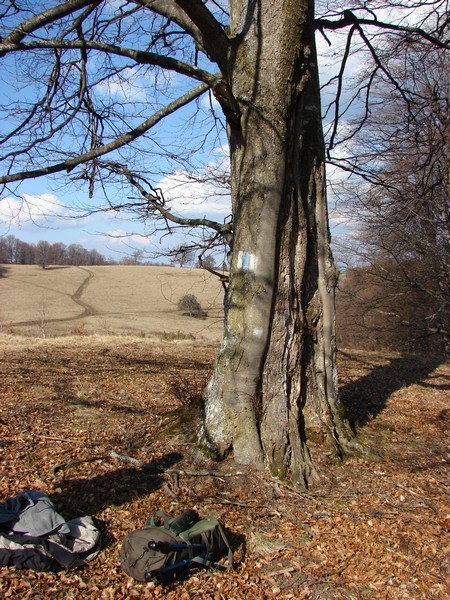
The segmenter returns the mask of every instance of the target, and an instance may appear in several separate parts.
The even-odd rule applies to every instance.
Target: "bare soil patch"
[[[268,598],[360,599],[443,599],[448,597],[449,510],[448,499],[448,389],[450,366],[432,358],[350,352],[340,354],[341,392],[348,414],[370,455],[348,459],[344,464],[321,464],[321,483],[314,489],[304,492],[250,469],[237,468],[229,459],[221,463],[199,461],[190,419],[195,410],[186,409],[188,395],[197,396],[209,374],[217,348],[208,345],[158,344],[143,338],[61,338],[50,340],[23,340],[0,335],[0,440],[2,459],[0,470],[0,499],[11,497],[28,488],[47,492],[65,518],[92,514],[103,535],[103,548],[98,558],[82,569],[54,574],[0,568],[1,589],[5,598],[81,598],[264,599]],[[138,527],[158,508],[174,516],[187,508],[215,514],[226,527],[235,552],[236,570],[224,574],[200,570],[168,587],[138,583],[128,578],[120,568],[119,547],[126,534]],[[115,455],[132,457],[141,463],[133,466]],[[185,432],[174,424],[181,419]]]

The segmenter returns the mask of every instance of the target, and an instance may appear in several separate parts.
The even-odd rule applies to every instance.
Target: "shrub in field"
[[[198,300],[195,295],[191,294],[187,294],[182,296],[178,302],[178,310],[182,311],[185,314],[187,314],[192,317],[200,318],[206,316],[206,311],[203,310]]]

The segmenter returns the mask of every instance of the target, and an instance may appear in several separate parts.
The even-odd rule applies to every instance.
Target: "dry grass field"
[[[129,266],[40,270],[36,267],[12,267],[0,281],[3,332],[0,336],[0,503],[28,488],[46,492],[64,519],[91,514],[102,535],[102,551],[94,561],[74,571],[47,573],[0,567],[0,588],[3,598],[39,600],[93,599],[246,600],[447,600],[450,580],[449,439],[450,364],[439,358],[357,351],[339,352],[340,395],[348,418],[367,453],[348,458],[343,465],[326,456],[318,465],[321,483],[306,492],[251,468],[236,467],[230,458],[218,463],[199,456],[195,433],[199,418],[198,399],[211,371],[220,334],[221,286],[200,271]],[[236,568],[229,572],[194,571],[170,585],[136,583],[121,569],[119,552],[123,539],[159,508],[174,517],[190,507],[204,515],[215,514],[225,526],[235,554]],[[195,293],[209,316],[204,321],[182,316],[175,305],[183,293]],[[318,449],[310,442],[313,457]]]
[[[0,327],[3,332],[41,337],[52,337],[71,334],[118,334],[199,340],[214,342],[219,340],[222,330],[223,306],[223,289],[217,278],[204,270],[196,269],[143,266],[51,267],[44,269],[34,265],[6,265],[4,275],[0,280]],[[185,294],[194,294],[207,314],[206,318],[198,319],[184,315],[177,310],[178,300]]]

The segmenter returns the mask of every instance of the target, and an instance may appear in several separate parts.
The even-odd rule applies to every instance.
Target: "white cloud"
[[[44,193],[39,195],[23,194],[21,198],[9,196],[0,199],[0,223],[6,225],[10,228],[19,227],[32,223],[42,226],[51,226],[58,219],[70,217],[70,210],[65,206],[59,202],[57,196],[49,193]]]
[[[146,87],[148,84],[148,79],[146,82],[146,86],[140,84],[140,75],[131,68],[126,68],[121,74],[121,76],[116,75],[102,82],[95,86],[96,91],[102,95],[110,97],[111,96],[129,101],[139,101],[146,100],[147,96]]]
[[[185,83],[185,78],[177,73],[167,70],[162,75],[159,71],[138,66],[136,67],[128,67],[124,69],[118,74],[112,76],[98,83],[95,87],[96,92],[104,97],[119,99],[129,102],[139,102],[148,101],[150,97],[155,101],[159,99],[163,105],[168,100],[166,94],[167,90],[176,90],[178,96],[178,89]]]
[[[195,177],[183,170],[179,170],[162,179],[157,185],[162,191],[166,201],[172,210],[184,216],[209,216],[215,219],[227,216],[230,211],[230,199],[228,191],[212,180],[208,176],[206,172]]]
[[[129,234],[128,232],[122,229],[116,229],[109,231],[105,232],[103,235],[108,238],[108,243],[112,245],[118,246],[122,246],[146,248],[154,244],[154,236],[150,235]]]
[[[211,93],[201,95],[200,103],[201,107],[208,112],[212,110],[215,113],[221,114],[221,108],[219,103],[215,97],[212,93]]]
[[[228,142],[214,148],[213,154],[219,157],[217,162],[221,169],[225,168],[229,169],[230,161],[230,152]]]

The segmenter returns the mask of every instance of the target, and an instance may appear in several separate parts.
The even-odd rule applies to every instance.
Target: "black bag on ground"
[[[229,570],[233,565],[233,554],[223,529],[217,520],[213,518],[201,519],[195,510],[189,510],[174,519],[169,519],[163,512],[158,512],[146,522],[144,528],[130,533],[123,542],[120,553],[122,567],[128,575],[139,581],[149,581],[156,577],[169,578],[178,574],[191,566],[200,565],[220,570]],[[227,555],[227,565],[217,563],[225,555]]]

